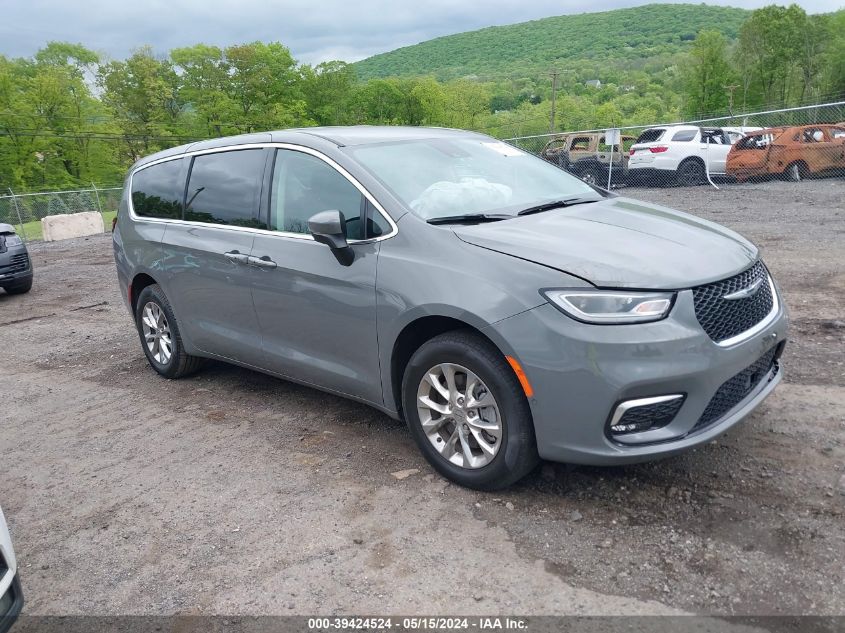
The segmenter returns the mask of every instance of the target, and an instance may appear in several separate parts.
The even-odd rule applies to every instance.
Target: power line
[[[152,135],[138,134],[100,133],[96,132],[66,133],[61,133],[48,131],[28,130],[15,129],[10,131],[0,131],[0,136],[9,137],[45,138],[64,139],[87,140],[119,140],[117,141],[138,140],[179,141],[187,143],[206,139],[199,137]]]

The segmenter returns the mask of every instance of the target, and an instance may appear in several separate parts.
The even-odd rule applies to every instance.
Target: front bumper
[[[544,459],[572,463],[600,465],[632,463],[676,454],[717,437],[747,416],[780,383],[782,370],[765,377],[737,404],[709,425],[693,430],[719,387],[787,339],[788,319],[781,300],[772,321],[758,333],[727,348],[714,343],[701,328],[695,315],[691,290],[681,291],[668,318],[649,324],[604,326],[578,323],[548,304],[493,324],[491,336],[506,342],[522,365],[533,388],[535,396],[530,400],[539,452]],[[670,424],[650,431],[611,438],[607,431],[610,414],[620,401],[681,393],[686,398]]]
[[[13,286],[25,281],[33,276],[33,271],[32,264],[27,249],[25,245],[21,245],[12,247],[0,254],[0,287]]]

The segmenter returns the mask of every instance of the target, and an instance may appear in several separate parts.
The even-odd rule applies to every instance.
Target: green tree
[[[707,115],[726,110],[729,104],[726,89],[734,80],[734,72],[730,63],[727,49],[728,45],[724,36],[719,31],[709,30],[699,33],[692,45],[688,61],[684,65],[682,72],[686,97],[685,110],[690,116]]]
[[[794,4],[787,7],[771,5],[754,11],[740,28],[737,52],[738,66],[743,69],[744,102],[751,105],[764,105],[770,107],[789,104],[792,97],[801,93],[800,82],[797,72],[802,65],[810,71],[815,62],[807,58],[805,43],[805,29],[809,28],[806,11]]]
[[[125,139],[125,150],[133,161],[146,154],[156,151],[167,144],[166,138],[173,135],[174,124],[182,110],[175,85],[177,77],[169,61],[156,58],[149,46],[137,50],[125,61],[113,61],[99,68],[98,82],[102,90],[102,98],[113,114],[116,127]]]
[[[354,69],[351,65],[341,61],[330,61],[319,64],[315,67],[305,66],[301,69],[303,80],[302,90],[307,106],[308,116],[319,125],[329,125],[342,124],[349,121],[347,107],[356,82],[356,77]]]

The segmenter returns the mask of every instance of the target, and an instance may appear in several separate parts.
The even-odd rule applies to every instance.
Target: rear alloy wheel
[[[700,161],[695,159],[689,159],[682,162],[677,169],[676,176],[678,184],[682,186],[696,186],[701,184],[706,181],[707,176],[704,164]]]
[[[167,365],[172,359],[173,348],[172,335],[168,321],[164,312],[157,303],[150,301],[143,306],[141,319],[143,334],[148,353],[158,364]]]
[[[513,370],[499,350],[487,339],[471,331],[457,330],[439,335],[423,344],[413,355],[405,370],[402,392],[403,412],[414,440],[430,464],[442,475],[464,486],[485,491],[508,486],[532,470],[538,461],[532,418],[527,399]]]
[[[167,378],[181,378],[197,371],[203,363],[204,359],[190,355],[185,352],[173,309],[159,285],[154,284],[143,289],[138,297],[136,313],[136,324],[144,352],[151,366],[161,375]]]

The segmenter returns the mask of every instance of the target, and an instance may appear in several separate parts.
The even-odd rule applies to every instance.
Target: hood
[[[550,267],[581,278],[597,286],[609,288],[674,289],[688,288],[729,277],[746,268],[757,259],[759,249],[738,234],[717,224],[661,206],[623,197],[614,197],[590,204],[577,205],[498,222],[456,227],[454,231],[461,241]]]

